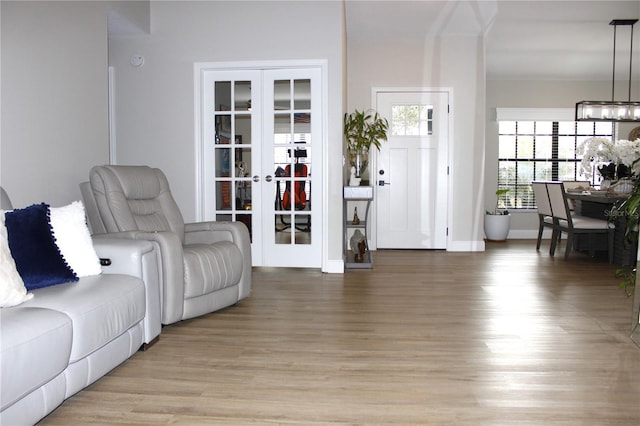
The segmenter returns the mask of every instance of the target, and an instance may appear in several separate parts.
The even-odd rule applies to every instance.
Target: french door
[[[253,266],[321,267],[322,249],[321,227],[322,187],[322,141],[321,68],[305,68],[235,69],[231,70],[217,69],[202,72],[203,172],[203,199],[205,219],[219,221],[230,220],[245,222],[251,233]]]

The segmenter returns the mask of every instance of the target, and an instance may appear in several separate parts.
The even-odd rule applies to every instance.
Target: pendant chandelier
[[[631,102],[631,84],[633,53],[633,26],[639,19],[614,19],[608,24],[614,26],[613,63],[612,94],[611,101],[583,101],[576,103],[575,116],[576,121],[603,121],[626,122],[640,122],[640,101]],[[630,26],[630,49],[629,68],[628,91],[628,101],[615,101],[615,82],[616,34],[617,26]]]

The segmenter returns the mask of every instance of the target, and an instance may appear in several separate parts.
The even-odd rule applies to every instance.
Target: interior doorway
[[[247,225],[251,233],[253,266],[322,267],[322,173],[323,151],[322,66],[254,67],[228,67],[215,65],[203,66],[199,73],[202,103],[200,115],[202,127],[201,150],[201,170],[202,208],[205,220],[226,221],[241,221]]]

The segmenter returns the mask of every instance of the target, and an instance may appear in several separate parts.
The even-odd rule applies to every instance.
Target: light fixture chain
[[[629,70],[628,92],[628,102],[630,102],[631,98],[631,79],[632,75],[633,49],[633,35],[634,27],[635,26],[631,25],[630,49]]]
[[[615,73],[616,65],[616,41],[617,29],[617,25],[614,25],[613,49],[613,56],[612,85],[612,94],[611,101],[614,102],[615,100],[615,81],[616,77]]]

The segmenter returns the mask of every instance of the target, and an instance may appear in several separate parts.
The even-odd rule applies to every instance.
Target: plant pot
[[[486,214],[484,221],[484,229],[487,241],[506,241],[510,228],[510,215],[494,215]]]
[[[632,180],[627,178],[620,178],[616,183],[611,185],[612,188],[615,193],[625,194],[629,194],[633,191],[633,187],[634,185]]]
[[[349,160],[350,166],[355,168],[355,178],[362,178],[368,165],[369,153],[367,149],[362,149],[357,151],[349,151]]]

